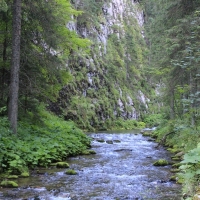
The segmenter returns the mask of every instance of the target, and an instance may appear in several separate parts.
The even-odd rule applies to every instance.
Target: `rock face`
[[[64,115],[65,119],[70,119],[76,121],[81,128],[104,128],[109,127],[116,118],[120,117],[124,119],[138,119],[148,109],[147,86],[147,80],[145,79],[143,70],[146,64],[146,46],[143,33],[143,22],[144,24],[143,12],[137,0],[109,0],[105,1],[84,0],[80,1],[74,1],[74,7],[79,10],[83,10],[83,14],[66,25],[70,30],[74,31],[82,37],[87,38],[92,41],[91,50],[88,54],[81,52],[71,53],[70,58],[67,64],[67,69],[70,73],[73,80],[60,91],[60,96],[56,103],[51,103],[50,107],[53,112]]]

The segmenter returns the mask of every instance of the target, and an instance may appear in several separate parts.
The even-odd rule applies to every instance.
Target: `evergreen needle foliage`
[[[200,10],[200,1],[196,0],[187,1],[185,0],[158,0],[144,0],[143,2],[145,10],[146,22],[145,26],[148,45],[149,45],[149,63],[150,67],[149,71],[153,76],[153,81],[156,85],[157,95],[154,96],[154,102],[152,102],[152,112],[160,112],[163,117],[163,122],[154,134],[161,141],[165,140],[166,144],[182,151],[185,153],[181,168],[182,172],[180,176],[184,179],[184,191],[189,196],[193,196],[195,192],[195,186],[199,185],[200,180],[199,175],[200,164],[199,159],[199,148],[200,112],[200,66],[200,36],[200,20],[199,16]]]

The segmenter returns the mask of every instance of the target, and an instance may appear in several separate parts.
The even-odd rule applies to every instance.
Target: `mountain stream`
[[[153,140],[148,137],[144,137],[137,131],[122,131],[120,132],[106,132],[92,133],[88,134],[93,138],[92,149],[97,153],[93,155],[78,156],[70,158],[66,161],[70,164],[70,168],[75,170],[78,174],[76,175],[69,175],[65,174],[66,169],[58,169],[54,168],[50,169],[41,169],[39,174],[34,172],[31,177],[24,179],[19,179],[18,183],[20,187],[17,189],[12,189],[0,188],[0,200],[181,200],[181,186],[168,180],[173,174],[170,172],[171,166],[159,167],[153,166],[153,162],[159,159],[165,159],[169,161],[171,154],[162,148],[154,148],[158,145]]]

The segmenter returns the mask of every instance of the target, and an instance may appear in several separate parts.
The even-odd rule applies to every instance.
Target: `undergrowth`
[[[0,168],[1,172],[9,171],[11,173],[21,173],[25,171],[29,168],[33,168],[39,166],[47,167],[50,163],[64,160],[69,156],[74,156],[79,154],[90,146],[90,140],[81,130],[77,128],[73,122],[69,121],[67,122],[55,116],[44,110],[41,110],[40,113],[41,118],[40,122],[34,123],[30,123],[31,119],[27,120],[19,121],[18,132],[16,135],[11,132],[9,128],[9,123],[6,117],[0,117]]]
[[[184,153],[183,159],[182,159],[180,168],[181,172],[177,174],[178,178],[184,180],[183,183],[183,193],[187,194],[188,197],[187,200],[192,199],[192,197],[195,193],[195,192],[199,190],[200,178],[200,127],[197,123],[195,126],[188,123],[187,119],[183,120],[177,120],[179,119],[175,120],[171,120],[167,122],[166,121],[160,124],[156,131],[154,131],[153,136],[156,137],[158,142],[159,142],[164,138],[167,133],[171,133],[166,137],[165,144],[165,145]]]
[[[125,120],[121,118],[118,119],[112,123],[112,126],[111,124],[110,129],[115,130],[126,130],[141,129],[145,127],[145,123],[144,122],[140,122],[133,119]]]

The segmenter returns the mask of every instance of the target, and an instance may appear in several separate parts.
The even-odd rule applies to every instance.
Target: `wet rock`
[[[181,172],[180,171],[180,169],[171,169],[170,171],[173,173]]]
[[[181,165],[181,163],[176,163],[172,165],[172,168],[179,168]]]
[[[70,175],[76,175],[77,173],[75,170],[71,169],[70,169],[66,171],[65,174]]]
[[[116,149],[118,150],[113,150],[117,152],[124,151],[132,151],[132,149]]]
[[[121,143],[121,141],[119,140],[113,140],[113,142],[117,143]]]
[[[107,140],[106,143],[109,144],[113,144],[113,141],[111,140]]]
[[[35,195],[34,200],[40,200],[42,199],[38,196],[36,196]]]
[[[151,138],[146,141],[154,142],[156,140]]]
[[[143,132],[142,135],[145,136],[151,136],[152,134],[152,132],[151,132],[145,131],[147,132]]]
[[[95,154],[97,153],[93,150],[85,150],[83,151],[82,151],[81,155],[88,155]]]
[[[169,180],[172,181],[176,181],[177,179],[177,177],[175,176],[171,176]]]
[[[60,189],[52,189],[51,192],[54,196],[58,195],[60,193]]]
[[[13,181],[9,181],[5,180],[6,181],[2,181],[0,185],[3,187],[12,188],[17,188],[18,186],[18,184],[17,183]]]
[[[167,150],[172,153],[179,153],[181,151],[179,149],[175,148],[168,148]]]
[[[69,168],[69,164],[65,162],[58,162],[56,165],[57,168]]]
[[[95,141],[102,143],[106,142],[105,141],[104,139],[98,139]]]
[[[161,159],[156,161],[152,164],[155,166],[164,166],[168,165],[168,161],[164,159]]]
[[[171,159],[175,161],[181,161],[182,159],[180,157],[172,156]]]
[[[152,156],[148,156],[145,158],[152,158]]]
[[[180,152],[176,154],[175,153],[175,157],[182,157],[184,154],[184,152]]]
[[[22,178],[26,178],[30,176],[29,172],[24,172],[22,173],[21,173],[20,177]]]
[[[38,170],[35,172],[40,175],[45,175],[46,173],[46,171]]]

